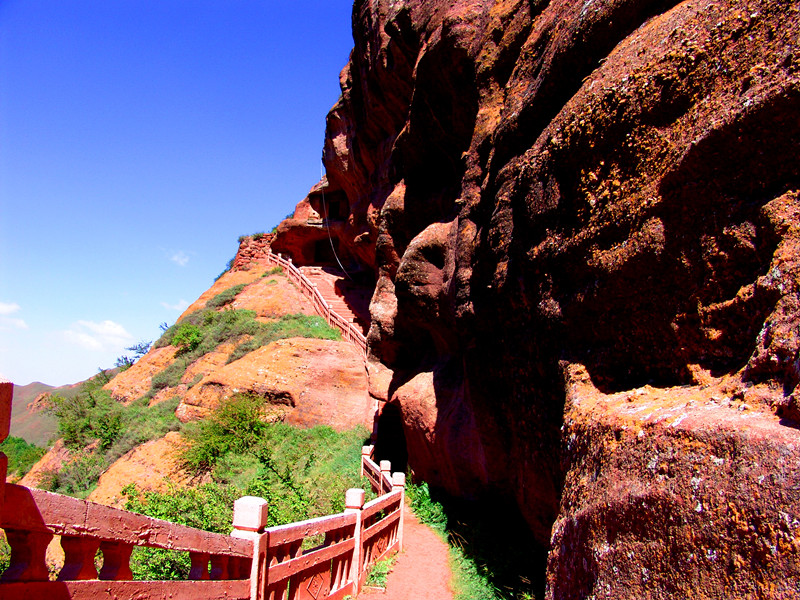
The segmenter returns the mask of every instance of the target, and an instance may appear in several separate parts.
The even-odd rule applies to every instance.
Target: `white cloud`
[[[99,323],[81,320],[74,324],[72,328],[63,332],[66,339],[70,342],[90,350],[107,351],[120,349],[133,342],[134,338],[123,326],[107,319]]]
[[[182,298],[179,302],[173,305],[166,302],[161,302],[161,305],[165,308],[179,312],[183,312],[189,306],[189,302],[183,299]]]
[[[184,252],[182,251],[172,252],[169,258],[173,262],[182,267],[186,266],[189,261],[189,256]]]
[[[28,329],[27,323],[22,319],[8,316],[20,310],[22,308],[16,303],[8,303],[0,302],[0,330],[7,330],[11,328],[22,329]]]
[[[0,329],[7,329],[10,327],[20,329],[27,329],[29,328],[27,324],[23,319],[6,317],[0,317]]]
[[[11,314],[20,310],[20,305],[13,303],[8,303],[0,302],[0,315],[7,315]]]

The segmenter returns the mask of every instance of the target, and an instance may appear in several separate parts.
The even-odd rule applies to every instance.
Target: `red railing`
[[[349,489],[345,495],[345,512],[290,524],[266,528],[268,509],[265,499],[247,496],[235,501],[232,535],[212,533],[62,495],[6,483],[6,457],[0,454],[0,524],[11,547],[10,565],[0,578],[0,599],[117,598],[121,600],[155,598],[197,600],[216,598],[263,600],[333,600],[357,595],[374,561],[402,548],[405,474],[391,474],[388,460],[378,465],[372,460],[372,446],[362,448],[362,472],[380,497],[365,504],[363,489]],[[134,545],[188,552],[191,565],[188,581],[133,581],[129,561]],[[50,581],[44,554],[54,535],[60,535],[65,559],[55,581]],[[0,442],[8,435],[12,384],[0,381]],[[103,559],[98,572],[95,562],[98,549]],[[319,543],[314,548],[302,548],[313,540]]]
[[[328,325],[338,328],[344,339],[356,345],[366,357],[367,349],[366,337],[359,326],[346,320],[332,309],[314,284],[292,263],[291,258],[287,259],[268,250],[266,256],[268,264],[283,267],[288,278],[298,285],[302,293],[310,299],[317,313],[325,318]]]

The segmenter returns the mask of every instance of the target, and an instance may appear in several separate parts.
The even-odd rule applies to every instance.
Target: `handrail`
[[[402,549],[405,474],[391,474],[388,460],[377,464],[372,460],[373,446],[362,447],[361,472],[380,496],[365,504],[364,489],[348,489],[343,513],[267,528],[268,505],[264,499],[248,496],[234,502],[233,530],[230,535],[216,534],[91,502],[5,482],[7,458],[0,452],[0,524],[12,549],[10,564],[0,579],[0,596],[5,600],[44,598],[51,600],[110,598],[124,599],[169,598],[180,600],[201,600],[217,598],[236,600],[298,600],[305,598],[337,600],[358,594],[374,561]],[[134,546],[170,549],[189,553],[191,566],[187,581],[133,581],[129,561]],[[65,561],[56,581],[49,581],[45,552],[54,535],[60,535]],[[0,380],[0,442],[8,435],[12,385]],[[98,549],[103,558],[99,573],[94,564]],[[321,536],[323,541],[311,549],[302,547]]]
[[[334,326],[339,329],[344,339],[356,345],[366,357],[367,353],[367,342],[362,330],[357,326],[345,319],[333,310],[316,287],[292,262],[291,258],[286,259],[273,253],[267,248],[266,259],[268,264],[282,267],[286,270],[286,274],[289,279],[297,284],[303,294],[310,298],[317,313],[326,319],[329,326]]]

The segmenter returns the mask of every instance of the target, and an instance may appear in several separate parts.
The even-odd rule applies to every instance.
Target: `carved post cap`
[[[360,509],[363,507],[365,499],[365,491],[360,488],[351,488],[346,491],[345,499],[346,509]]]
[[[404,488],[405,486],[406,477],[405,473],[401,472],[395,472],[392,476],[392,482],[393,488]]]
[[[244,496],[235,501],[234,508],[233,525],[235,529],[249,531],[259,531],[266,527],[268,514],[268,505],[267,501],[261,498],[252,496]]]
[[[391,462],[387,460],[384,460],[380,461],[380,468],[381,472],[390,472],[391,470]]]
[[[373,446],[362,446],[362,456],[368,456],[371,454]]]

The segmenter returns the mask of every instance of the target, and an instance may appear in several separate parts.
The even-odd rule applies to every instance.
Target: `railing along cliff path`
[[[79,499],[7,483],[7,458],[0,452],[0,523],[11,549],[10,565],[0,577],[0,596],[3,600],[115,598],[121,600],[146,599],[201,600],[217,598],[236,600],[331,600],[357,595],[375,561],[402,548],[405,474],[393,473],[388,460],[376,465],[372,458],[372,446],[362,448],[361,472],[379,496],[366,504],[364,489],[347,489],[343,513],[267,528],[268,502],[248,495],[234,503],[233,532],[229,535],[211,533]],[[129,561],[134,546],[170,549],[189,553],[191,568],[187,581],[133,581]],[[66,559],[55,580],[50,582],[45,557],[47,545],[59,534]],[[0,381],[0,442],[8,436],[13,385]],[[304,541],[321,537],[323,541],[313,548],[303,549]],[[103,557],[99,572],[94,563],[98,550]]]
[[[334,326],[340,330],[344,339],[356,345],[366,357],[367,349],[366,337],[359,326],[346,320],[332,309],[317,288],[316,284],[310,281],[292,262],[291,258],[286,259],[267,250],[266,255],[267,264],[283,267],[288,278],[297,284],[303,294],[309,298],[318,314],[326,319],[329,326]]]

